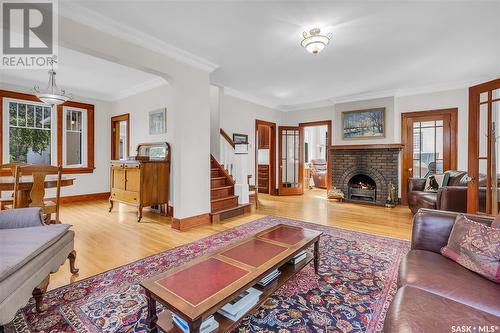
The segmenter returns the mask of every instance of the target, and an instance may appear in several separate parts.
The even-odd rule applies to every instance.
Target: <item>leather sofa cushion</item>
[[[67,231],[72,226],[67,224],[56,224],[56,225],[11,229],[6,229],[0,230],[0,259],[0,282],[17,270],[60,239]]]
[[[427,291],[434,294],[462,303],[469,306],[500,317],[500,285],[488,280],[473,272],[461,266],[440,254],[428,251],[418,250],[411,250],[402,260],[400,265],[398,282],[398,286],[409,286]]]
[[[384,325],[384,333],[416,332],[453,332],[452,326],[493,326],[498,325],[500,319],[493,315],[447,298],[443,297],[415,288],[407,286],[399,289],[395,296],[387,313]]]

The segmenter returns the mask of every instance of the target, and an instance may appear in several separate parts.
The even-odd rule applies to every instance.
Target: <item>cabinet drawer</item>
[[[121,189],[112,189],[111,195],[111,199],[113,199],[129,203],[133,203],[135,204],[139,203],[139,194],[138,192],[119,190]]]

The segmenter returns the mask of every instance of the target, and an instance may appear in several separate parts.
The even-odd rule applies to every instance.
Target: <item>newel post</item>
[[[249,203],[249,189],[247,180],[248,172],[248,144],[244,143],[236,143],[234,153],[234,163],[233,176],[235,180],[235,188],[234,186],[235,193],[238,197],[239,204],[245,204]]]

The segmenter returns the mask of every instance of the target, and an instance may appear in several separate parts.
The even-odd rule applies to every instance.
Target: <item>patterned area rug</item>
[[[142,289],[138,284],[144,279],[181,264],[187,261],[276,224],[283,223],[322,231],[320,274],[315,276],[312,264],[306,267],[265,302],[261,307],[245,318],[235,332],[381,332],[386,310],[396,290],[396,280],[399,261],[409,249],[409,242],[277,217],[266,217],[247,224],[103,273],[48,292],[45,298],[49,308],[45,314],[35,314],[33,300],[24,308],[17,313],[15,320],[5,327],[7,333],[14,332],[148,332],[145,324],[146,302]]]

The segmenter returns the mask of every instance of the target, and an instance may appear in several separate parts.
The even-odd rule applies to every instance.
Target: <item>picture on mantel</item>
[[[343,138],[348,140],[353,139],[385,138],[385,108],[375,108],[373,109],[359,110],[342,112]]]

